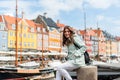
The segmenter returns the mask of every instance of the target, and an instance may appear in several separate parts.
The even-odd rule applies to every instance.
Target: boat
[[[22,80],[31,79],[33,77],[37,76],[41,76],[41,78],[39,79],[45,78],[43,79],[48,78],[53,78],[54,77],[53,72],[54,72],[53,68],[49,68],[35,69],[29,69],[23,68],[9,67],[11,66],[7,67],[8,66],[4,67],[0,67],[0,79],[3,80],[3,79],[6,80],[10,79],[8,80],[13,79],[11,80],[18,79],[16,80],[21,79],[19,80],[24,79]],[[47,76],[44,76],[45,75]]]
[[[47,66],[47,62],[45,59],[44,61],[45,55],[43,55],[43,48],[42,49],[42,52],[38,54],[33,53],[33,54],[38,55],[40,55],[38,56],[42,58],[37,60],[33,58],[35,58],[34,56],[32,59],[28,59],[28,61],[24,61],[24,59],[25,55],[28,55],[29,54],[30,56],[30,51],[29,53],[25,52],[24,51],[24,55],[23,53],[21,49],[20,50],[18,53],[18,43],[17,41],[18,39],[16,35],[16,39],[15,51],[10,52],[6,52],[7,54],[4,53],[4,54],[5,55],[0,57],[1,61],[0,62],[4,62],[4,61],[6,62],[1,65],[0,66],[0,80],[25,80],[34,79],[38,79],[42,80],[43,79],[54,78],[55,76],[54,74],[55,70],[51,67]],[[16,1],[16,21],[15,19],[16,25],[16,34],[17,36],[18,34],[18,28],[17,13],[17,0]],[[13,63],[9,64],[6,64],[8,65],[5,64],[9,62],[8,61]],[[5,56],[7,55],[12,55],[11,57]],[[42,38],[42,47],[43,47],[43,40]],[[25,57],[29,58],[27,56]],[[22,57],[23,54],[24,56]],[[41,37],[43,38],[43,36]],[[14,55],[14,59],[13,57]],[[12,60],[11,58],[12,56]],[[22,52],[22,55],[21,54]]]
[[[58,53],[52,52],[54,53],[45,53],[44,57],[47,56],[47,57],[44,61],[44,65],[43,66],[42,61],[36,61],[36,58],[34,62],[34,60],[31,60],[27,62],[20,64],[17,65],[19,66],[15,66],[14,64],[9,65],[11,64],[7,64],[6,66],[6,63],[0,67],[0,80],[12,80],[10,79],[15,80],[26,80],[33,79],[31,80],[38,79],[42,80],[46,79],[55,78],[55,74],[54,74],[56,70],[52,67],[55,67],[50,65],[52,65],[57,62],[57,63],[60,62],[60,63],[64,61],[64,59],[65,55],[66,57],[67,53],[61,52],[62,53]],[[5,62],[8,61],[10,62],[10,60],[13,64],[13,60],[14,61],[16,60],[12,57],[13,59],[10,58],[6,56],[7,59],[9,60],[7,60],[5,59]],[[40,54],[31,53],[32,55],[34,54],[35,57],[35,55],[39,56],[38,55],[42,57],[42,53]],[[28,53],[24,53],[24,56],[28,55]],[[49,56],[50,56],[49,61],[47,59],[48,57]],[[58,58],[57,58],[54,56],[61,57],[59,58]],[[6,58],[4,57],[0,58],[3,59],[4,62],[4,59],[3,58]],[[60,59],[61,58],[63,58],[63,59],[60,60]],[[8,52],[7,55],[9,54]],[[10,54],[11,56],[11,53]],[[13,53],[12,54],[13,56]]]

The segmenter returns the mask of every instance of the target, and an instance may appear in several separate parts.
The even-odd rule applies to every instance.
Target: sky
[[[22,14],[20,13],[24,12],[24,18],[29,19],[33,19],[37,18],[38,15],[42,15],[45,13],[47,13],[46,16],[52,18],[56,23],[58,19],[60,22],[61,23],[71,26],[78,30],[86,29],[85,28],[85,22],[86,24],[86,28],[91,28],[95,29],[99,28],[106,31],[111,34],[115,36],[120,36],[120,0],[18,0],[18,15],[20,18]],[[8,15],[15,16],[16,0],[0,0],[0,15]]]

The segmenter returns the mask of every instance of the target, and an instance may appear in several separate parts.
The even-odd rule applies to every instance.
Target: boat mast
[[[15,47],[16,51],[15,56],[15,66],[18,66],[18,41],[17,43],[18,37],[17,38],[18,33],[18,25],[17,16],[18,18],[17,9],[18,11],[17,6],[17,0],[16,1],[16,22],[15,20],[16,28],[16,40]]]
[[[86,12],[84,7],[84,3],[83,5],[83,9],[84,19],[84,23],[85,35],[84,40],[85,38],[85,46],[86,44],[86,31],[87,33],[86,28]]]
[[[44,61],[44,57],[45,58],[43,54],[44,46],[44,40],[43,42],[44,38],[43,33],[44,35],[43,31],[44,25],[44,21],[42,17],[42,19],[41,26],[42,24],[41,28],[42,40],[42,67],[45,67]],[[47,13],[44,13],[44,17],[45,17]]]
[[[22,10],[22,15],[21,28],[21,38],[20,42],[21,40],[20,49],[20,63],[22,63],[22,38],[23,34],[22,36],[23,23],[24,12]]]
[[[43,22],[41,27],[42,29],[42,67],[44,67],[44,62],[43,59],[44,61],[43,49],[44,45],[43,38],[43,25],[44,27]]]
[[[62,54],[61,56],[62,48],[62,37],[63,31],[62,33],[62,28],[60,28],[60,58],[62,61]]]

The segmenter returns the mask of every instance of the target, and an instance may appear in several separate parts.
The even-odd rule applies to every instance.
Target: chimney
[[[97,29],[100,30],[99,26]]]
[[[44,11],[43,16],[46,17],[47,13],[45,12]]]
[[[59,20],[57,20],[57,24],[59,24]]]
[[[24,19],[24,12],[22,10],[22,19]]]
[[[92,27],[90,27],[90,30],[92,30]]]

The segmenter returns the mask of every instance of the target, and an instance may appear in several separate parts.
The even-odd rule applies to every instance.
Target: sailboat
[[[17,0],[16,1],[16,22],[15,20],[16,24],[16,41],[15,48],[16,46],[15,51],[15,65],[9,66],[11,65],[5,66],[1,66],[0,69],[0,80],[4,80],[2,79],[6,80],[10,79],[15,80],[24,80],[28,79],[26,80],[31,79],[42,79],[40,80],[44,79],[53,78],[54,76],[55,69],[54,71],[54,69],[50,67],[45,64],[46,63],[43,58],[44,58],[43,51],[43,39],[42,40],[42,54],[40,55],[42,59],[41,60],[40,62],[33,61],[33,60],[28,62],[24,62],[24,63],[18,61],[22,61],[21,56],[22,58],[22,54],[18,52],[18,41],[17,43],[18,39],[18,35],[17,37],[18,33],[18,27],[17,12]],[[20,54],[20,58],[18,58],[19,55],[17,54]],[[43,38],[43,34],[42,36],[42,38]],[[43,33],[43,29],[42,32]]]

